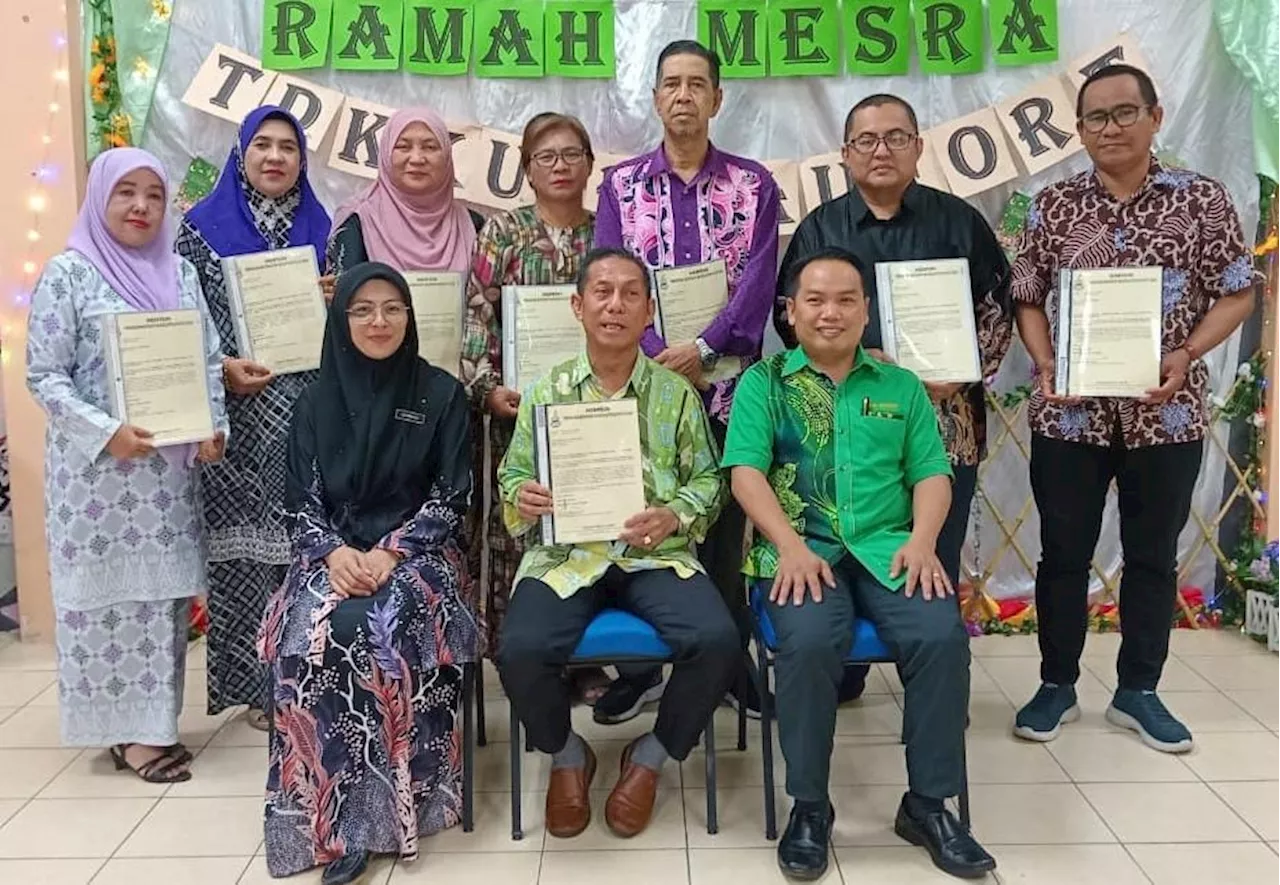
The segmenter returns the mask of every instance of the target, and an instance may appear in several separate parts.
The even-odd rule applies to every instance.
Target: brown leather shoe
[[[589,798],[589,789],[597,767],[597,759],[590,746],[586,744],[586,766],[582,768],[561,768],[552,770],[545,803],[545,823],[548,834],[558,838],[570,838],[578,835],[586,829],[590,821],[591,813]]]
[[[610,830],[616,835],[623,838],[631,838],[644,831],[651,818],[656,796],[659,773],[643,766],[631,763],[630,759],[635,740],[622,753],[620,778],[608,798],[605,810],[605,819]]]

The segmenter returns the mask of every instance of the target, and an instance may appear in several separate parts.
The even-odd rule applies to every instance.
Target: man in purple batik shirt
[[[709,126],[722,104],[718,56],[695,41],[683,40],[668,44],[659,55],[653,105],[664,125],[664,141],[654,150],[606,170],[599,192],[594,247],[624,247],[653,268],[692,265],[723,258],[728,282],[728,301],[721,313],[693,341],[666,341],[650,326],[641,342],[645,354],[686,377],[702,392],[718,445],[722,446],[737,376],[709,384],[705,377],[721,358],[736,358],[744,367],[760,358],[765,326],[771,312],[777,272],[779,193],[771,173],[759,163],[717,150],[709,140]],[[741,570],[746,519],[738,503],[729,501],[699,550],[700,559],[737,620],[745,649],[749,628]],[[661,668],[623,668],[619,678],[595,704],[595,721],[607,724],[626,721],[662,694]],[[758,704],[744,668],[729,698],[758,715]]]

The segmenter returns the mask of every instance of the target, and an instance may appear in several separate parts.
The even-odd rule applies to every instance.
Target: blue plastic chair
[[[658,665],[672,663],[673,653],[650,624],[633,614],[615,608],[607,608],[595,616],[588,626],[567,665],[569,669],[610,666],[622,663],[634,663]],[[522,751],[521,724],[513,704],[509,704],[511,740],[511,829],[513,841],[523,839],[521,815],[521,757]],[[718,832],[716,785],[716,762],[713,713],[704,730],[707,830],[710,835]]]
[[[777,838],[777,831],[772,746],[772,728],[774,712],[768,690],[770,669],[774,666],[777,647],[777,636],[768,614],[768,581],[751,585],[750,596],[753,637],[757,654],[751,669],[761,700],[761,731],[764,780],[765,837],[771,841]],[[848,652],[844,662],[857,664],[896,663],[892,652],[880,637],[874,623],[870,620],[855,618]],[[962,825],[968,830],[971,822],[963,738],[961,748],[962,770],[962,788],[958,798]],[[739,710],[739,732],[744,732],[746,725],[746,710]]]

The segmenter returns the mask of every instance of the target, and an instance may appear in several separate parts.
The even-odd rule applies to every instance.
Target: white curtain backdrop
[[[711,132],[722,149],[760,159],[800,159],[838,149],[847,108],[872,92],[892,92],[912,102],[925,129],[1012,96],[1121,32],[1128,31],[1152,66],[1166,116],[1158,147],[1176,154],[1186,165],[1223,181],[1233,194],[1250,240],[1258,211],[1250,92],[1222,49],[1207,0],[1059,0],[1060,64],[996,69],[988,51],[986,72],[953,78],[928,76],[808,78],[724,82],[725,102]],[[615,0],[617,73],[615,81],[531,80],[513,81],[423,77],[400,73],[341,73],[326,69],[297,72],[302,78],[390,106],[430,105],[452,122],[474,122],[517,134],[531,115],[548,109],[572,113],[584,120],[598,153],[629,154],[648,149],[660,139],[661,128],[650,106],[656,56],[667,42],[696,34],[694,0]],[[233,125],[183,106],[180,96],[215,42],[259,55],[262,5],[258,0],[175,3],[170,40],[143,144],[164,160],[175,180],[180,180],[192,158],[199,155],[221,167],[235,134]],[[1008,442],[997,450],[984,477],[985,493],[1012,524],[1029,495],[1026,460]],[[974,201],[994,224],[1013,190],[1029,192],[1088,166],[1082,152],[1063,164],[980,195]],[[1226,463],[1217,448],[1209,443],[1194,506],[1210,522],[1218,508]],[[323,149],[313,155],[312,177],[321,198],[332,208],[364,182],[322,166]],[[986,588],[999,598],[1027,595],[1032,580],[1016,555],[1007,552]],[[982,507],[967,552],[968,567],[980,573],[1000,541],[999,528]],[[1238,361],[1235,341],[1209,356],[1216,391],[1225,395]],[[1097,562],[1109,573],[1120,564],[1114,502],[1109,508]],[[1005,363],[996,387],[1004,389],[1024,382],[1030,373],[1027,357],[1018,348]],[[1038,552],[1036,512],[1033,506],[1017,537],[1033,567]],[[1210,589],[1213,579],[1213,553],[1202,549],[1189,582]],[[1193,520],[1183,534],[1185,552],[1199,532]],[[994,414],[989,424],[993,442],[1003,428]],[[1027,439],[1024,419],[1018,434]]]

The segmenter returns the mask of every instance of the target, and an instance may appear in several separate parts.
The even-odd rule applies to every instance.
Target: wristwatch
[[[699,352],[701,364],[704,371],[712,369],[718,359],[718,355],[707,343],[703,338],[697,337],[694,342]]]

